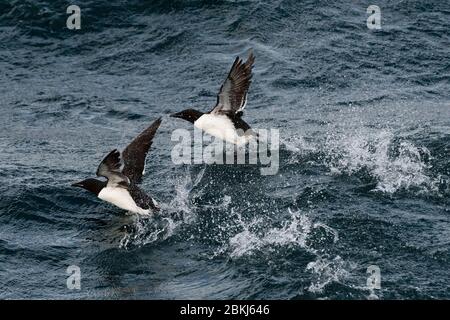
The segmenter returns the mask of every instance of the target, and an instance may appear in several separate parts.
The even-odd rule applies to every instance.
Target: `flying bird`
[[[102,161],[99,166],[96,173],[97,177],[101,177],[106,178],[106,181],[93,178],[88,179],[72,184],[72,186],[83,188],[93,193],[99,198],[120,208],[137,214],[148,215],[155,211],[159,210],[158,205],[154,199],[145,192],[138,186],[141,182],[145,169],[145,160],[155,134],[161,123],[161,117],[155,121],[145,130],[132,141],[121,153],[116,149],[112,150]]]
[[[245,64],[239,57],[236,58],[226,79],[222,85],[217,96],[217,103],[211,111],[204,113],[200,111],[192,109],[187,109],[177,113],[171,114],[171,117],[180,118],[188,121],[194,124],[194,126],[217,138],[239,145],[245,144],[257,136],[251,129],[249,125],[242,119],[243,111],[246,105],[248,91],[251,83],[252,73],[252,69],[255,59],[254,55],[251,51]]]

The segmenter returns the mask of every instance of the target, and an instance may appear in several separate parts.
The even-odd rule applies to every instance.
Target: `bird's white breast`
[[[202,130],[211,135],[226,141],[239,145],[244,144],[248,142],[248,136],[239,136],[233,123],[226,115],[222,115],[204,114],[198,119],[194,122],[194,126]]]
[[[101,199],[108,202],[122,209],[136,213],[141,214],[149,214],[151,210],[146,210],[138,207],[128,191],[124,188],[112,187],[104,187],[100,192],[97,197]]]

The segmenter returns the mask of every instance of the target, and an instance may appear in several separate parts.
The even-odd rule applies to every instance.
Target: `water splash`
[[[279,144],[283,146],[290,154],[287,159],[287,164],[295,164],[299,163],[303,161],[305,157],[316,154],[318,151],[318,145],[312,141],[306,140],[305,137],[294,135],[286,139],[282,139]]]
[[[397,142],[393,133],[386,131],[382,131],[377,133],[369,135],[362,133],[356,135],[336,137],[329,137],[326,146],[328,153],[325,164],[329,167],[331,173],[337,175],[345,174],[352,175],[364,171],[368,173],[370,177],[376,180],[376,184],[373,190],[391,194],[401,190],[409,190],[418,189],[422,191],[434,191],[436,180],[430,175],[429,170],[430,166],[428,162],[431,156],[429,150],[424,147],[419,147],[408,141]]]
[[[140,247],[148,244],[166,240],[174,235],[181,226],[191,223],[195,220],[195,212],[190,199],[190,193],[198,184],[203,176],[206,167],[203,167],[197,175],[193,178],[190,172],[186,170],[184,175],[176,179],[174,183],[175,194],[174,198],[167,203],[160,203],[161,210],[152,217],[145,217],[137,216],[133,224],[126,228],[126,233],[120,241],[119,247],[127,249],[135,246]]]
[[[125,226],[125,234],[119,244],[119,248],[129,249],[136,246],[139,247],[152,243],[165,240],[173,235],[175,227],[173,220],[169,218],[164,218],[157,220],[154,218],[136,216],[133,224]]]
[[[312,282],[307,290],[316,294],[321,293],[326,286],[333,282],[341,282],[350,276],[349,269],[354,269],[355,265],[347,262],[343,260],[339,255],[331,259],[324,257],[320,257],[316,260],[307,264],[306,270],[312,274],[313,278]]]
[[[288,160],[289,163],[297,163],[308,159],[311,165],[323,165],[333,176],[346,175],[359,175],[374,184],[372,190],[388,194],[392,194],[399,191],[409,191],[421,193],[437,193],[442,180],[440,176],[432,175],[430,162],[433,158],[430,151],[425,146],[418,146],[409,140],[397,138],[393,132],[385,130],[381,131],[361,130],[338,134],[334,133],[328,135],[325,141],[308,141],[302,137],[294,137],[285,142],[286,149],[292,153]]]
[[[298,211],[293,211],[288,208],[289,216],[279,227],[264,228],[267,224],[263,218],[254,218],[248,222],[243,219],[241,215],[237,214],[237,220],[242,230],[230,238],[228,244],[224,247],[222,247],[220,253],[226,253],[232,258],[242,258],[259,255],[262,251],[271,253],[271,255],[278,250],[290,248],[300,248],[315,256],[315,260],[308,263],[304,270],[312,274],[312,280],[308,290],[315,294],[321,293],[325,287],[331,283],[344,281],[350,275],[349,271],[355,268],[355,264],[344,261],[339,255],[331,259],[328,254],[323,252],[321,241],[325,238],[331,238],[332,243],[336,243],[339,239],[337,231],[330,227],[320,222],[314,222],[309,216]],[[318,244],[320,248],[316,248]]]
[[[258,252],[262,249],[269,249],[269,251],[283,247],[295,247],[302,248],[311,253],[317,252],[309,242],[312,238],[314,230],[320,229],[327,233],[331,233],[335,241],[337,237],[337,232],[328,226],[324,227],[323,223],[315,223],[306,215],[299,212],[295,212],[289,209],[289,218],[282,223],[280,227],[275,227],[265,230],[266,222],[261,218],[253,218],[250,222],[246,222],[242,219],[241,215],[237,214],[238,218],[238,222],[242,230],[229,239],[227,247],[230,257],[235,258],[251,255]]]

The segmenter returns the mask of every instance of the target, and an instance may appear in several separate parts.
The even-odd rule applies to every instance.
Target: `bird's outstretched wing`
[[[252,51],[244,64],[243,60],[238,57],[235,60],[227,77],[227,78],[221,87],[217,98],[217,102],[211,113],[230,113],[234,114],[242,112],[245,107],[247,100],[247,94],[251,83],[252,73],[252,69],[255,59]]]
[[[140,183],[144,172],[145,167],[145,163],[146,157],[151,146],[154,136],[162,121],[161,118],[158,118],[145,130],[130,143],[125,149],[122,153],[122,157],[124,161],[124,167],[122,171],[123,175],[127,177],[134,183]]]
[[[107,187],[118,187],[127,188],[130,183],[129,179],[122,173],[121,169],[122,163],[120,153],[117,149],[114,149],[103,159],[98,168],[96,172],[97,176],[102,176],[108,179]]]

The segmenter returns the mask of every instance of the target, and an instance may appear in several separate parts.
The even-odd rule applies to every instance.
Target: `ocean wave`
[[[81,30],[67,30],[67,0],[0,0],[0,75],[3,111],[0,162],[0,269],[15,271],[0,277],[0,291],[7,292],[6,297],[57,298],[192,298],[201,297],[236,298],[367,298],[365,264],[376,263],[382,267],[383,281],[382,298],[449,297],[442,283],[448,272],[448,221],[450,190],[448,115],[448,35],[450,10],[442,1],[423,2],[412,0],[382,6],[382,31],[366,30],[366,4],[357,2],[238,0],[81,1]],[[253,127],[273,127],[288,132],[280,150],[280,166],[277,175],[263,177],[255,166],[199,165],[178,166],[171,162],[170,129],[188,124],[167,118],[148,160],[154,165],[142,187],[160,200],[161,211],[149,218],[127,214],[87,192],[69,187],[70,183],[93,174],[108,145],[120,147],[136,133],[133,128],[161,114],[192,107],[207,111],[212,106],[221,83],[236,55],[245,56],[250,46],[257,56],[245,119]],[[67,265],[81,264],[85,289],[69,295],[61,284]]]

